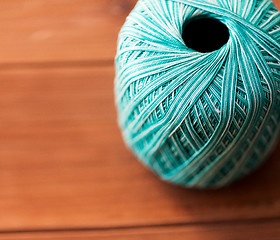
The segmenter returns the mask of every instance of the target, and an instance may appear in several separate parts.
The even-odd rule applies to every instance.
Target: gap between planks
[[[189,240],[199,240],[203,239],[212,240],[237,240],[235,239],[244,240],[252,239],[257,240],[277,240],[280,235],[280,219],[275,219],[273,220],[259,220],[235,222],[224,222],[196,224],[180,224],[164,225],[160,226],[132,227],[111,228],[105,229],[67,229],[47,230],[23,231],[0,233],[0,239],[3,240],[23,239],[68,240],[72,239],[87,240],[101,239],[130,240],[143,240],[141,239],[150,240],[185,240],[186,238]]]
[[[100,67],[113,66],[114,64],[114,60],[86,60],[84,61],[62,61],[54,62],[56,61],[46,62],[20,62],[0,63],[0,71],[2,70],[25,69],[35,69],[33,70],[40,69],[48,69],[67,68],[71,68],[69,69],[76,68],[85,68]]]

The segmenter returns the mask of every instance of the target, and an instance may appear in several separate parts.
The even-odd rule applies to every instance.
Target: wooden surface
[[[186,239],[193,240],[280,239],[280,142],[276,150],[264,165],[253,174],[229,187],[213,191],[189,190],[172,186],[161,181],[141,165],[125,146],[117,125],[113,94],[114,69],[113,64],[117,34],[125,18],[136,2],[129,0],[11,0],[0,2],[0,54],[0,188],[0,239],[51,239],[58,240],[79,239],[152,240]],[[275,3],[280,7],[280,0]]]

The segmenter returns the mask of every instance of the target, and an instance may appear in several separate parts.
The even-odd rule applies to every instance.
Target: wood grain
[[[161,181],[149,171],[145,169],[125,147],[116,123],[116,116],[113,98],[113,83],[114,71],[113,66],[85,68],[53,68],[0,70],[1,83],[0,94],[0,205],[0,230],[64,229],[87,228],[101,228],[131,226],[143,226],[180,223],[195,223],[249,219],[280,218],[280,192],[278,191],[280,163],[279,158],[279,148],[264,166],[248,178],[230,187],[214,191],[205,191],[189,190],[172,186]]]
[[[57,1],[41,0],[11,0],[0,2],[0,48],[1,56],[0,63],[7,63],[66,61],[112,61],[115,54],[117,36],[118,32],[126,17],[135,4],[136,0],[61,0]]]

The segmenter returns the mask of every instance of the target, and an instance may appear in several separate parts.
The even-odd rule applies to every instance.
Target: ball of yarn
[[[115,99],[118,112],[118,120],[125,142],[142,162],[164,180],[180,185],[199,188],[224,186],[252,171],[266,158],[278,141],[280,126],[280,14],[270,0],[139,0],[136,6],[127,18],[119,34],[117,54],[115,61],[116,72],[115,85]]]

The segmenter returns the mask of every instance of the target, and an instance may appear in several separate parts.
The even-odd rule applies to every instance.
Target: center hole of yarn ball
[[[202,53],[211,52],[219,49],[228,42],[229,38],[229,31],[226,25],[216,19],[207,17],[196,17],[198,18],[191,19],[184,24],[182,37],[187,47]]]

